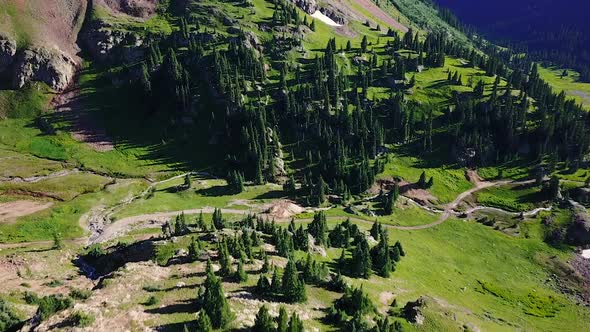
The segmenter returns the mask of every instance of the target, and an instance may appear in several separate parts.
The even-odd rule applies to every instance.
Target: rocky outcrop
[[[76,61],[62,52],[55,48],[37,47],[39,48],[28,49],[17,53],[13,71],[13,86],[16,88],[21,88],[27,83],[31,81],[38,81],[46,83],[55,90],[62,91],[69,85],[75,75],[77,63]]]
[[[17,50],[17,46],[16,41],[7,36],[0,35],[0,74],[6,70],[13,64],[14,60]]]
[[[289,0],[305,12],[311,15],[312,14],[316,12],[318,10],[318,6],[316,0]]]
[[[588,215],[584,213],[579,212],[574,215],[574,219],[567,231],[566,239],[569,244],[574,245],[586,245],[590,244],[590,223]]]
[[[116,28],[110,23],[98,20],[91,22],[82,34],[80,38],[85,49],[89,52],[93,59],[103,62],[116,60],[129,63],[142,59],[145,53],[146,48],[143,39],[138,35],[132,32]]]
[[[427,305],[427,301],[425,297],[421,297],[414,301],[410,301],[406,304],[402,310],[402,314],[404,318],[406,318],[409,322],[414,324],[421,325],[424,323],[425,318],[422,312],[423,308]]]
[[[335,22],[341,25],[346,25],[348,22],[346,18],[345,19],[345,14],[341,12],[337,9],[337,8],[329,6],[331,7],[323,7],[319,9],[321,13],[322,13],[331,19]]]

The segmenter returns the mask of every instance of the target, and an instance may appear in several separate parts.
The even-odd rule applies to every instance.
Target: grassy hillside
[[[565,233],[574,220],[575,210],[558,192],[576,201],[587,177],[585,121],[578,121],[585,113],[555,96],[538,78],[527,84],[501,61],[477,51],[469,38],[447,24],[427,2],[403,0],[377,3],[381,9],[403,25],[413,27],[418,34],[386,33],[388,26],[361,2],[345,1],[340,4],[383,29],[351,19],[345,27],[332,28],[286,3],[263,0],[161,2],[156,15],[143,20],[95,8],[91,19],[107,22],[131,35],[103,62],[85,59],[74,90],[57,95],[61,112],[53,111],[48,99],[55,96],[38,84],[18,91],[0,90],[0,207],[7,212],[0,213],[0,296],[9,305],[2,309],[25,321],[42,312],[39,329],[78,328],[89,330],[126,330],[201,331],[198,320],[205,312],[215,318],[217,308],[227,302],[227,324],[218,330],[250,331],[263,304],[275,318],[283,305],[289,316],[297,312],[306,331],[368,331],[385,317],[391,325],[387,331],[529,331],[590,330],[590,319],[583,278],[572,262],[581,259],[564,236],[552,243],[555,228]],[[575,94],[574,74],[560,80],[552,70],[540,68],[540,75],[550,84]],[[259,279],[288,274],[287,261],[296,262],[293,275],[271,285],[258,286]],[[92,139],[109,141],[107,149],[99,149]],[[130,62],[123,51],[138,51]],[[354,293],[358,296],[347,302],[338,300]],[[28,212],[18,206],[39,207]]]

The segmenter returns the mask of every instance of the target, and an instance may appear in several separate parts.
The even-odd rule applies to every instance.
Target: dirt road
[[[140,194],[126,199],[112,207],[99,207],[87,214],[81,224],[91,231],[91,236],[70,240],[74,242],[85,242],[89,245],[106,242],[128,233],[134,229],[160,226],[167,221],[182,213],[189,214],[197,214],[201,212],[211,215],[215,208],[209,206],[198,208],[174,211],[166,211],[127,217],[110,223],[111,216],[116,211],[137,199],[143,197],[154,187],[159,184],[183,177],[187,174],[183,174],[161,181],[152,183],[149,188]],[[516,185],[532,184],[535,180],[517,181],[506,180],[494,181],[483,181],[475,176],[471,176],[474,187],[461,193],[450,203],[446,205],[442,211],[415,203],[419,206],[431,212],[441,214],[437,220],[428,224],[413,226],[382,225],[385,227],[398,230],[419,230],[431,228],[441,224],[452,216],[462,214],[455,210],[463,200],[478,191],[491,187],[511,184]],[[250,209],[241,209],[221,208],[222,213],[238,215],[257,214],[264,212],[262,206],[256,207],[251,205]],[[10,244],[0,244],[0,248],[12,248],[30,245],[51,245],[51,241]],[[356,217],[332,216],[328,220],[342,220],[349,219],[354,222],[372,224],[373,221]],[[496,208],[477,206],[463,213],[469,214],[479,210],[490,209],[509,214],[514,213]],[[522,214],[527,215],[534,215],[541,211],[549,210],[551,208],[539,208]],[[292,218],[273,218],[278,222],[289,222]],[[312,219],[296,219],[300,221],[309,221]]]

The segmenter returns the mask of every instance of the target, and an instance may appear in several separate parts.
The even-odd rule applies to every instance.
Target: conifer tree
[[[288,328],[289,321],[289,317],[287,312],[284,306],[279,307],[279,315],[277,318],[277,327],[276,331],[279,332],[287,332]]]
[[[287,264],[283,273],[282,282],[282,292],[284,297],[286,301],[299,303],[306,302],[307,298],[306,292],[304,284],[300,279],[295,264],[292,260],[289,260]]]
[[[353,275],[364,278],[368,278],[371,274],[372,263],[368,244],[363,235],[357,241],[357,243],[352,255],[351,266],[352,271]]]
[[[212,223],[215,229],[220,230],[222,230],[225,226],[225,221],[222,215],[221,209],[215,208],[212,218]]]
[[[226,298],[225,297],[221,282],[214,274],[210,264],[208,264],[207,278],[204,283],[204,292],[202,301],[203,305],[203,309],[210,318],[212,326],[217,329],[225,327],[233,318]]]
[[[367,49],[368,42],[367,39],[366,35],[364,35],[361,42],[361,51],[362,53],[366,53]]]
[[[272,277],[271,284],[270,292],[276,295],[282,292],[282,288],[281,279],[279,276],[277,268],[275,266]]]
[[[291,317],[289,321],[287,332],[304,332],[304,327],[303,323],[296,312],[294,312]]]
[[[323,211],[319,211],[314,214],[313,221],[308,225],[307,232],[313,236],[315,240],[316,244],[323,245],[325,246],[327,243],[327,222],[325,213]]]
[[[242,260],[241,259],[238,261],[237,268],[235,275],[235,279],[239,282],[246,282],[248,279],[248,274],[246,273],[244,269]]]
[[[195,330],[201,332],[211,332],[214,330],[213,329],[210,318],[209,317],[205,310],[201,310],[199,313],[198,318],[195,325]]]
[[[255,323],[251,330],[253,332],[275,332],[275,325],[266,305],[263,305],[259,310],[256,316]]]
[[[193,237],[190,244],[189,243],[188,252],[188,258],[190,262],[194,262],[199,259],[198,258],[200,254],[201,249],[201,245],[198,239],[196,239]]]

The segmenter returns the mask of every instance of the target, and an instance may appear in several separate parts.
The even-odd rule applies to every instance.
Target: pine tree
[[[313,221],[308,225],[307,232],[313,236],[315,240],[316,244],[323,245],[325,246],[327,243],[327,222],[325,213],[323,211],[319,211],[314,214]]]
[[[210,264],[208,264],[207,278],[204,283],[205,292],[204,292],[202,301],[203,305],[203,309],[209,317],[211,321],[211,325],[216,329],[225,327],[233,318],[226,298],[225,297],[221,282],[214,274]]]
[[[220,273],[225,276],[231,276],[232,272],[231,263],[231,256],[228,249],[227,242],[224,238],[218,245],[218,253],[220,265]]]
[[[215,208],[212,218],[212,223],[215,229],[220,230],[222,230],[225,226],[225,221],[223,218],[222,214],[221,209]]]
[[[368,244],[364,237],[360,237],[357,242],[357,244],[353,252],[351,263],[351,267],[353,275],[364,278],[368,278],[371,274],[372,263]]]
[[[207,229],[207,227],[205,223],[202,210],[200,212],[196,223],[198,228],[204,231],[208,230]]]
[[[276,331],[279,332],[287,332],[288,328],[289,320],[288,314],[284,306],[279,307],[279,315],[277,318],[277,327]]]
[[[248,279],[248,274],[246,273],[244,269],[242,260],[241,259],[238,261],[237,268],[235,275],[235,279],[239,282],[246,282]]]
[[[281,280],[279,276],[277,268],[275,266],[272,277],[271,284],[270,292],[275,295],[281,293],[282,291],[282,287]]]
[[[425,189],[427,188],[426,175],[425,171],[423,171],[420,176],[418,183],[418,185],[421,189]]]
[[[361,43],[361,51],[362,53],[366,53],[367,49],[368,42],[367,39],[366,35],[364,36],[363,37]]]
[[[265,304],[259,310],[256,316],[255,323],[251,330],[253,332],[275,332],[274,322],[269,313]]]
[[[379,239],[379,237],[382,231],[382,225],[375,220],[370,230],[370,234],[375,240]]]
[[[295,263],[290,259],[287,264],[283,273],[282,282],[282,292],[284,297],[286,301],[299,303],[306,302],[307,298],[305,287],[303,282],[299,279],[298,272],[296,268]]]
[[[382,277],[387,278],[390,276],[390,273],[393,269],[393,264],[391,260],[389,247],[388,244],[388,239],[387,232],[383,231],[380,235],[380,240],[378,244],[374,247],[371,250],[372,261],[373,267]]]
[[[303,323],[296,312],[294,312],[291,317],[289,321],[287,332],[304,332],[304,327]]]
[[[268,280],[268,279],[265,275],[261,275],[258,280],[257,283],[256,289],[257,293],[261,295],[262,296],[268,296],[271,292],[271,285]]]
[[[201,248],[200,242],[196,239],[193,237],[190,244],[189,243],[188,252],[188,258],[190,262],[194,262],[199,259],[198,258],[200,254]]]
[[[212,324],[210,319],[208,315],[205,310],[201,310],[198,316],[198,318],[195,325],[195,330],[201,332],[212,332],[213,330]]]

